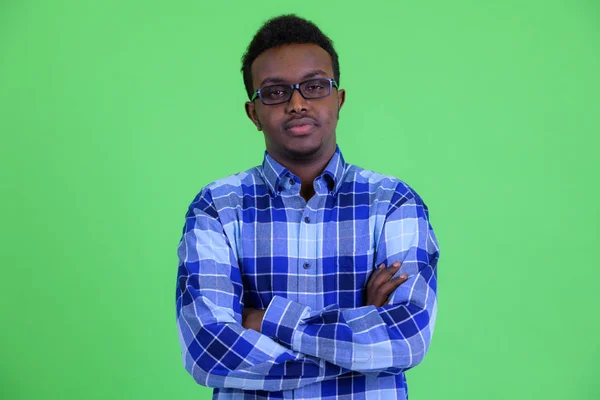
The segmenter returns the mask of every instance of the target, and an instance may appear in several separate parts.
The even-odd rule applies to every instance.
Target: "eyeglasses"
[[[251,101],[259,97],[261,102],[266,105],[275,105],[288,102],[291,98],[295,89],[297,89],[304,99],[310,100],[323,98],[329,96],[334,86],[338,90],[338,84],[334,79],[328,78],[318,78],[309,80],[295,84],[281,84],[266,86],[258,89],[252,96]]]

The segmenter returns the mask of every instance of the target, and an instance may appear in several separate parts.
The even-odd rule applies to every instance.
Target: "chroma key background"
[[[291,11],[314,21],[333,39],[341,60],[341,87],[348,90],[337,133],[346,161],[397,177],[412,185],[426,201],[441,248],[439,268],[439,314],[430,352],[423,363],[408,373],[411,400],[527,400],[600,399],[599,224],[600,2],[591,0],[473,1],[306,1],[298,3],[275,1],[17,1],[0,0],[0,272],[0,400],[210,399],[212,390],[197,386],[182,366],[175,321],[176,250],[188,205],[204,184],[261,163],[265,142],[244,114],[245,95],[239,61],[254,32],[268,18]]]

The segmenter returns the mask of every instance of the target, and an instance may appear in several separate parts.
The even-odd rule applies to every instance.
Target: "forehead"
[[[317,70],[321,70],[327,73],[329,77],[333,77],[333,70],[331,56],[322,48],[315,44],[290,44],[267,50],[259,55],[252,64],[251,69],[254,88],[257,89],[265,79],[281,79],[291,83],[296,83],[307,74]]]

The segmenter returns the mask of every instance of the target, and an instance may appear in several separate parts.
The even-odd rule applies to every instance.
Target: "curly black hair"
[[[311,43],[319,46],[329,53],[332,59],[332,63],[335,81],[339,84],[340,80],[340,74],[338,56],[333,46],[333,42],[313,23],[294,14],[286,14],[271,19],[264,23],[254,36],[242,58],[242,66],[241,70],[245,86],[249,100],[254,92],[251,71],[251,65],[258,56],[266,50],[287,44],[296,44]]]

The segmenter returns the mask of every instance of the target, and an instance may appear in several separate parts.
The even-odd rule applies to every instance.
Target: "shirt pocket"
[[[367,280],[373,268],[372,268],[374,253],[373,249],[362,252],[348,252],[336,251],[334,257],[334,262],[335,268],[329,275],[329,279],[325,279],[324,290],[325,293],[336,292],[336,302],[342,308],[356,308],[364,305],[364,291]]]

